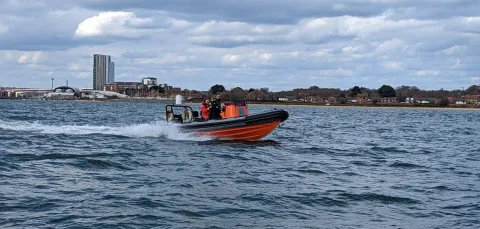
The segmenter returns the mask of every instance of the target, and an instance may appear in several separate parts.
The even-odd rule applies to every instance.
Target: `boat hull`
[[[200,135],[212,136],[219,139],[232,140],[255,141],[264,138],[276,129],[280,123],[288,119],[288,113],[283,110],[276,110],[268,112],[241,117],[207,121],[203,122],[198,122],[181,125],[181,127],[184,131],[191,132]]]

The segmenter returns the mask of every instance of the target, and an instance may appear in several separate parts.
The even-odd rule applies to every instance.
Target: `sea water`
[[[480,111],[451,110],[347,108],[274,106],[250,106],[250,113],[263,112],[274,108],[288,110],[290,118],[264,140],[253,143],[222,141],[181,133],[177,126],[165,124],[163,117],[165,104],[156,103],[99,102],[6,101],[0,101],[0,228],[480,228],[480,152],[479,135]]]

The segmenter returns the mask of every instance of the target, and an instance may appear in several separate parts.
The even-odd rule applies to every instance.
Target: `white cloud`
[[[227,54],[227,55],[222,56],[222,61],[223,63],[228,64],[236,63],[240,60],[241,60],[240,56],[238,55],[231,54]]]
[[[270,60],[272,58],[272,54],[270,53],[264,53],[260,55],[260,58],[264,60]]]
[[[418,76],[436,76],[440,74],[440,71],[432,70],[420,70],[422,71],[417,71],[416,74]]]
[[[283,25],[258,25],[241,22],[214,21],[213,21],[208,21],[198,25],[189,32],[191,34],[195,36],[204,35],[220,35],[224,36],[235,35],[265,35],[282,34],[288,31],[291,26]]]
[[[106,11],[85,19],[80,23],[79,23],[75,32],[75,37],[82,38],[87,37],[110,36],[133,38],[137,38],[146,37],[154,35],[163,35],[162,33],[168,30],[171,32],[180,32],[193,26],[195,24],[184,20],[175,18],[162,14],[142,18],[137,16],[134,12],[114,11]]]
[[[131,13],[127,16],[130,18],[123,23],[127,23],[132,26],[137,27],[153,26],[154,24],[154,22],[152,18],[138,18],[134,17],[133,13]]]
[[[169,17],[166,21],[168,25],[170,25],[173,31],[174,30],[181,30],[189,28],[193,26],[195,24],[188,21],[180,19],[173,18]]]
[[[348,46],[343,48],[342,47],[342,52],[346,53],[347,54],[353,54],[359,51],[364,47],[360,46]]]
[[[42,62],[46,60],[48,57],[46,53],[39,51],[35,51],[37,52],[25,52],[18,58],[17,63],[24,64],[37,64]]]
[[[383,43],[377,47],[376,52],[380,54],[390,53],[395,52],[396,54],[400,54],[404,51],[405,51],[408,46],[407,45],[404,41],[397,38],[392,38],[394,39],[386,40]]]
[[[246,23],[234,22],[225,22],[209,21],[201,24],[192,30],[191,33],[195,35],[196,34],[204,35],[205,34],[212,34],[216,32],[220,32],[224,35],[229,34],[237,34],[240,30],[244,30],[248,28],[250,26]]]
[[[148,18],[136,18],[135,14],[131,12],[102,12],[95,16],[86,19],[79,24],[75,32],[75,36],[78,37],[107,36],[108,35],[130,37],[134,37],[138,36],[134,30],[127,28],[127,24],[134,26],[143,26],[151,24],[152,20]]]
[[[461,20],[461,25],[463,25],[464,26],[460,26],[460,30],[464,31],[465,32],[480,33],[480,17],[478,16],[476,17],[466,17]]]
[[[327,39],[331,39],[343,37],[358,37],[362,39],[366,39],[393,38],[394,32],[398,32],[403,30],[408,31],[414,29],[418,29],[435,24],[433,21],[406,20],[394,21],[389,19],[384,15],[370,18],[365,18],[349,16],[345,16],[326,18],[314,18],[301,20],[296,28],[295,28],[286,36],[291,40],[302,40],[308,42],[319,42]]]
[[[442,52],[448,55],[459,55],[463,54],[466,50],[466,47],[462,45],[455,45],[443,50],[442,51]]]

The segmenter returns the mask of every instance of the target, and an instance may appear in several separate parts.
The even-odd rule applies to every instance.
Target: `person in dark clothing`
[[[220,96],[221,95],[216,95],[216,97],[212,99],[211,106],[211,119],[222,119],[221,115],[222,109],[222,102]]]

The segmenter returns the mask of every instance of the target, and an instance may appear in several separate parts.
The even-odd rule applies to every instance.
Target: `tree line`
[[[286,91],[272,92],[265,88],[256,89],[252,88],[247,90],[240,87],[235,87],[227,91],[223,85],[216,84],[212,86],[208,92],[208,96],[212,96],[215,94],[220,94],[230,100],[251,100],[276,101],[280,98],[292,98],[299,99],[311,96],[325,98],[329,97],[344,98],[354,98],[359,94],[364,94],[368,96],[368,98],[395,98],[400,102],[404,102],[408,98],[431,98],[444,99],[450,97],[457,99],[461,98],[466,95],[476,95],[480,94],[480,86],[472,85],[464,90],[445,90],[442,88],[438,90],[423,90],[415,86],[407,86],[403,85],[395,88],[389,85],[383,85],[377,89],[372,89],[364,87],[355,86],[347,90],[343,90],[335,88],[321,88],[317,86],[312,86],[308,88],[298,88]]]

